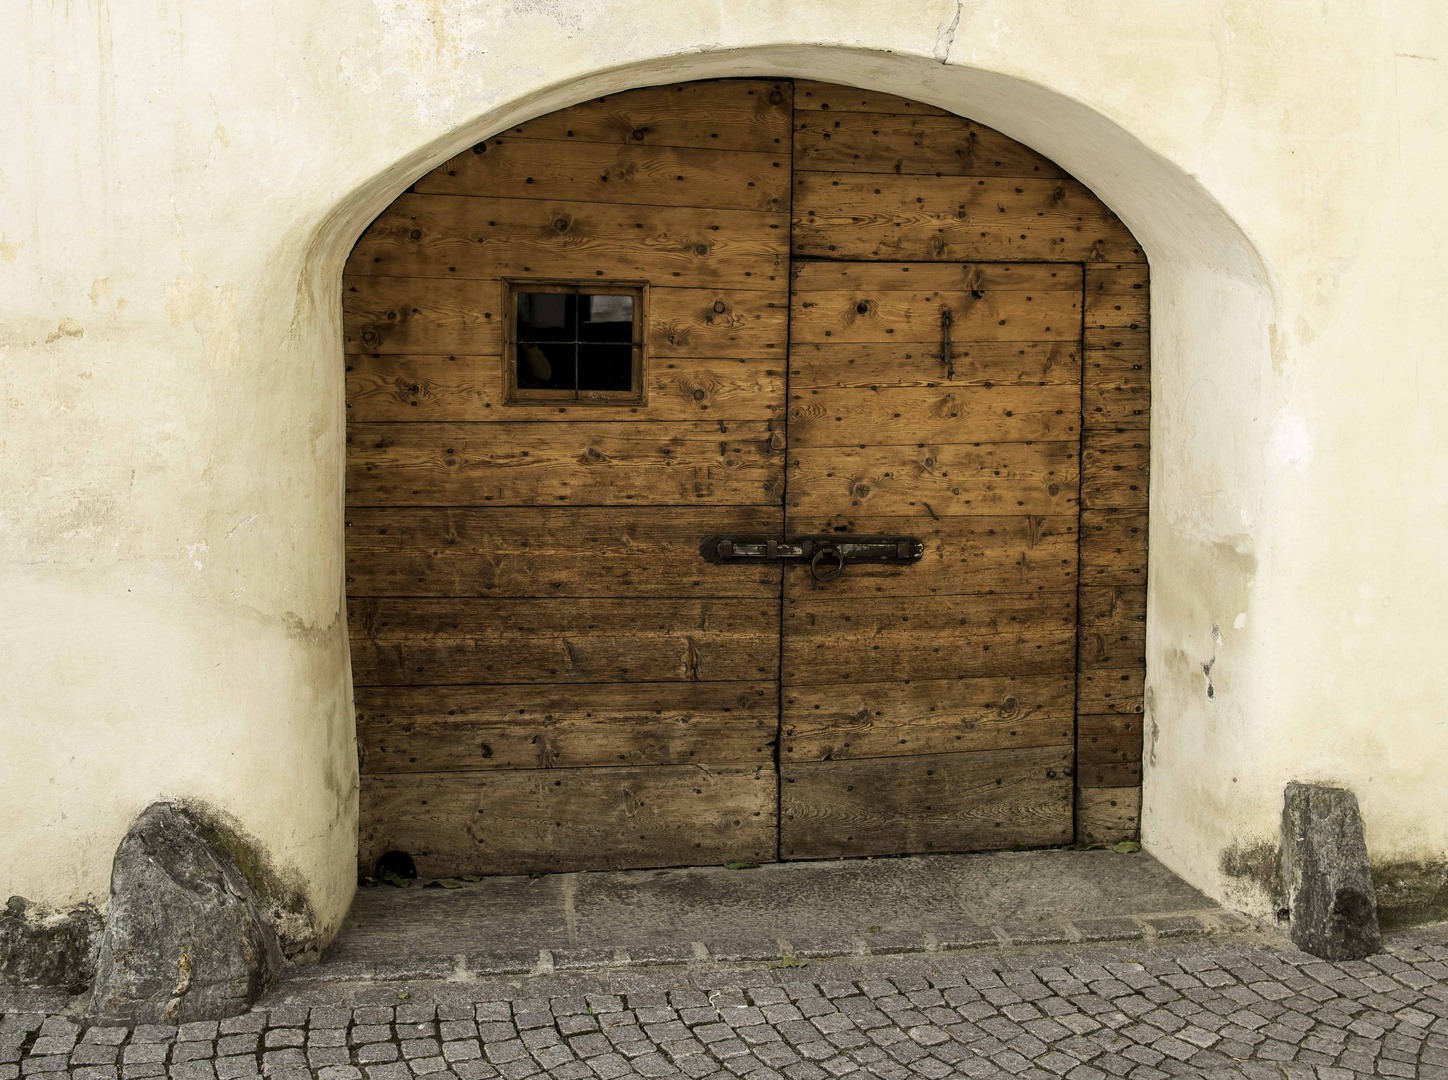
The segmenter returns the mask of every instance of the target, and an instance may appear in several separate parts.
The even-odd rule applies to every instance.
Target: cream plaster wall
[[[1270,898],[1244,869],[1273,840],[1286,779],[1332,780],[1358,791],[1376,860],[1441,865],[1448,856],[1448,813],[1438,777],[1448,757],[1441,679],[1448,587],[1445,458],[1445,219],[1438,187],[1448,170],[1448,14],[1432,0],[965,0],[732,0],[291,0],[287,4],[4,0],[0,51],[0,683],[0,890],[57,906],[104,899],[112,851],[134,815],[158,796],[196,797],[230,814],[307,894],[325,939],[352,896],[356,773],[341,582],[342,376],[338,319],[340,265],[361,227],[412,179],[460,148],[511,123],[602,92],[674,79],[760,73],[826,78],[919,97],[984,121],[1056,158],[1112,204],[1146,246],[1153,268],[1155,403],[1145,836],[1149,849],[1207,892],[1259,913]]]

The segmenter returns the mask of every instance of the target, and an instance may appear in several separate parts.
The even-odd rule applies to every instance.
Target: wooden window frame
[[[645,327],[649,283],[637,281],[580,281],[560,279],[521,279],[509,278],[502,281],[504,322],[503,363],[504,405],[643,405],[647,404]],[[632,389],[628,391],[612,391],[523,388],[518,387],[517,322],[517,295],[530,292],[572,294],[577,296],[630,294],[635,298],[631,338],[632,356]],[[579,344],[575,325],[574,344]]]

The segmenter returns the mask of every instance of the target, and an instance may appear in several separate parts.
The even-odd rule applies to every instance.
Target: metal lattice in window
[[[644,354],[643,339],[645,286],[632,283],[508,281],[505,363],[506,404],[536,403],[624,404],[644,402]]]

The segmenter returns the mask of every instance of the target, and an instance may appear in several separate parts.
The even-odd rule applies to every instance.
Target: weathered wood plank
[[[490,285],[470,280],[347,275],[343,282],[344,345],[349,353],[379,353],[454,354],[460,356],[499,356],[502,350],[504,291],[501,282]],[[781,281],[772,290],[736,289],[650,288],[646,303],[646,344],[650,358],[721,358],[770,359],[783,364],[788,321],[788,301],[785,284]]]
[[[922,447],[800,448],[789,454],[788,505],[792,514],[867,513],[875,515],[913,515],[920,506],[933,516],[1018,514],[1048,516],[1076,513],[1078,464],[1076,442],[986,444],[978,447],[928,444]]]
[[[1083,510],[1081,514],[1081,580],[1084,585],[1144,585],[1146,581],[1148,542],[1148,523],[1146,510],[1106,510]]]
[[[358,864],[368,873],[382,853],[395,849],[411,854],[422,877],[445,877],[471,873],[515,874],[707,864],[736,860],[773,861],[775,854],[777,781],[772,767],[667,765],[630,768],[505,770],[363,777],[361,786]]]
[[[1068,673],[1076,659],[1076,596],[1072,591],[1036,594],[1004,594],[963,597],[918,597],[908,607],[891,598],[814,599],[786,595],[784,610],[783,679],[785,687],[875,680],[886,674],[896,679],[941,679],[1016,674]]]
[[[867,444],[876,446],[891,445],[1071,440],[1079,436],[1081,421],[1080,388],[1067,385],[949,385],[932,388],[791,388],[788,412],[789,440],[791,447],[823,447]]]
[[[1077,764],[1077,781],[1082,789],[1103,788],[1139,788],[1141,783],[1141,762],[1129,762]]]
[[[815,109],[796,111],[794,134],[794,165],[800,170],[876,173],[898,175],[927,174],[933,175],[1068,178],[1068,174],[1044,156],[986,126],[959,116]]]
[[[954,116],[944,109],[889,94],[848,86],[810,80],[796,79],[794,83],[794,109],[796,114],[806,111],[822,111],[847,112],[854,111],[914,115]]]
[[[502,769],[689,764],[772,763],[777,729],[778,685],[774,681],[753,683],[590,684],[563,686],[362,687],[355,694],[361,772],[366,775]]]
[[[673,424],[571,421],[566,423],[503,423],[481,424],[427,423],[350,424],[347,432],[349,505],[552,505],[564,502],[582,505],[775,504],[782,490],[783,434],[760,422],[677,423]]]
[[[1084,186],[1073,180],[984,178],[964,182],[958,177],[915,176],[894,181],[865,174],[795,171],[792,245],[796,255],[841,259],[881,259],[959,262],[998,259],[1031,259],[1114,263],[1145,262],[1145,256],[1125,226]]]
[[[792,686],[784,692],[781,737],[782,762],[899,756],[1046,746],[1067,746],[1072,742],[1075,700],[1074,681],[1070,675],[1010,676],[906,682],[872,682],[849,685]]]
[[[1019,845],[1047,845],[1068,842],[1072,834],[1071,749],[1052,747],[924,756],[787,764],[781,769],[780,853],[783,858],[828,858],[907,853],[986,850]]]
[[[358,686],[534,683],[755,681],[773,676],[778,667],[778,603],[749,599],[516,599],[348,598],[353,678]]]
[[[1143,714],[1145,666],[1144,661],[1137,661],[1118,668],[1109,668],[1084,665],[1078,673],[1078,710],[1082,715],[1115,713],[1120,714]]]
[[[786,568],[788,595],[806,597],[963,595],[992,592],[997,593],[1054,591],[1075,588],[1077,577],[1077,525],[1074,517],[1035,517],[1025,516],[932,518],[921,506],[913,516],[791,515],[786,528],[790,533],[838,533],[843,539],[851,535],[907,535],[921,538],[926,550],[920,562],[906,565],[853,564],[838,580],[817,583],[803,564]]]
[[[1077,795],[1076,838],[1078,842],[1109,843],[1136,838],[1139,832],[1141,793],[1139,788],[1134,789],[1117,787],[1101,788],[1079,788]]]
[[[672,360],[655,357],[646,365],[646,400],[643,404],[611,405],[503,405],[503,359],[454,355],[353,354],[346,356],[348,422],[458,421],[467,422],[584,420],[589,421],[634,420],[649,421],[768,420],[784,417],[784,351],[775,359],[706,359]]]
[[[1140,762],[1142,758],[1142,730],[1140,717],[1132,715],[1108,714],[1104,715],[1084,715],[1077,718],[1077,761],[1084,764],[1105,764],[1131,762]]]
[[[856,342],[939,343],[943,310],[950,309],[953,317],[952,338],[958,341],[1080,341],[1080,293],[1049,289],[1035,295],[1003,291],[986,292],[977,299],[970,293],[940,293],[871,290],[865,288],[845,291],[812,290],[795,306],[791,326],[791,340],[803,343],[831,341]]]
[[[789,153],[781,146],[766,154],[729,149],[658,146],[635,142],[604,144],[565,139],[560,141],[504,136],[476,144],[416,182],[411,189],[418,193],[520,198],[597,203],[624,203],[724,208],[782,213],[788,211],[790,194]]]
[[[952,353],[955,371],[953,379],[947,381],[938,343],[792,343],[789,358],[791,390],[805,391],[827,387],[875,389],[952,387],[1013,384],[1079,386],[1082,378],[1081,350],[1076,342],[953,342]]]
[[[1122,431],[1092,431],[1084,434],[1081,445],[1081,501],[1084,509],[1118,509],[1143,508],[1147,506],[1149,461],[1148,431],[1137,429]]]
[[[347,263],[347,273],[358,275],[496,280],[516,277],[644,281],[705,288],[768,289],[785,276],[789,227],[780,214],[738,210],[416,194],[403,194],[376,219],[358,240]]]
[[[723,529],[745,532],[780,533],[783,513],[779,507],[627,507],[489,507],[485,508],[351,507],[346,514],[347,592],[349,596],[420,596],[779,597],[781,577],[779,565],[718,565],[704,561],[699,550],[701,537]]]
[[[790,146],[793,88],[789,80],[718,80],[640,88],[588,101],[544,115],[508,130],[509,136],[560,141],[656,146],[701,147],[725,150],[778,153]]]

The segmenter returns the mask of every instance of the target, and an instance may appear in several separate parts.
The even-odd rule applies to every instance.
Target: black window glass
[[[552,292],[526,292],[517,294],[517,335],[519,341],[538,341],[573,342],[576,338],[576,326],[578,297],[572,293]]]
[[[639,372],[641,342],[637,340],[640,293],[581,292],[577,287],[562,286],[538,291],[515,292],[515,331],[512,347],[516,389],[559,392],[577,397],[584,394],[626,395],[639,392],[635,382]]]

